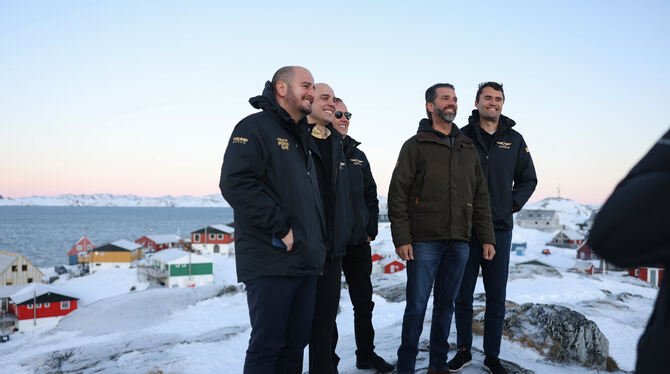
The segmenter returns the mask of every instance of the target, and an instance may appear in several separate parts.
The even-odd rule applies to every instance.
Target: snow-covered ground
[[[55,285],[81,298],[80,309],[63,318],[55,328],[14,334],[9,342],[0,345],[0,373],[148,373],[152,370],[160,370],[164,373],[241,373],[250,331],[245,293],[237,287],[233,256],[209,255],[214,261],[215,285],[182,289],[166,289],[138,281],[134,269],[101,271],[85,277],[58,280]],[[634,369],[637,341],[652,310],[657,290],[619,271],[591,276],[568,271],[576,260],[575,249],[562,249],[545,246],[554,234],[515,227],[513,242],[528,242],[528,247],[524,257],[511,253],[511,270],[506,299],[520,304],[527,302],[563,305],[579,312],[595,322],[608,339],[610,354],[624,371]],[[395,363],[405,302],[390,302],[375,293],[374,325],[376,330],[376,352],[388,360]],[[538,373],[590,373],[594,370],[573,366],[563,366],[546,360],[534,351],[506,338],[502,342],[501,357]],[[338,368],[342,374],[362,372],[355,368],[355,345],[353,329],[353,310],[347,291],[343,289],[337,322],[340,336],[337,351],[342,360]],[[379,237],[372,243],[373,251],[390,256],[395,256],[388,223],[381,223]],[[374,274],[373,281],[376,288],[403,284],[406,278],[405,271],[393,274]],[[540,261],[557,269],[561,276],[535,272],[517,264],[533,260]],[[432,309],[429,304],[422,340],[428,340]],[[481,362],[477,361],[464,370],[465,374],[482,372]],[[419,356],[418,367],[428,362],[423,351]],[[482,336],[475,336],[474,347],[482,348]],[[543,248],[551,248],[552,254],[548,256],[541,254]],[[479,280],[475,293],[484,292]],[[454,326],[449,342],[456,342]]]

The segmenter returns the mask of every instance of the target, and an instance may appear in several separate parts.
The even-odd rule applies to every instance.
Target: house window
[[[7,280],[6,283],[7,286],[11,286],[13,284],[11,280]]]
[[[33,304],[27,304],[27,309],[33,309]]]
[[[635,277],[639,277],[639,269],[635,269]]]
[[[12,272],[17,272],[18,268],[18,266],[16,265],[12,265]]]
[[[101,266],[101,264],[100,263],[96,263],[95,266]]]
[[[88,246],[87,244],[87,249],[90,250],[92,249],[92,245],[90,243]]]
[[[62,301],[61,300],[60,305],[61,310],[65,310],[70,309],[70,301]]]
[[[222,240],[224,237],[224,235],[222,234],[218,234],[217,238],[220,240]]]
[[[536,226],[538,223],[538,221],[535,221]]]
[[[27,282],[30,283],[34,282],[33,281],[33,278],[27,278]]]
[[[37,303],[36,306],[37,309],[39,309],[43,306],[42,305],[41,303]]]
[[[49,302],[45,302],[44,305],[45,308],[49,308],[50,307],[50,303]]]
[[[22,267],[22,271],[27,271],[28,269],[27,265],[25,264],[23,264]]]
[[[209,234],[209,238],[210,240],[214,240],[215,238],[215,234]]]
[[[200,234],[194,234],[193,241],[196,242],[200,242]]]
[[[77,245],[77,250],[80,251],[82,250],[82,245]]]

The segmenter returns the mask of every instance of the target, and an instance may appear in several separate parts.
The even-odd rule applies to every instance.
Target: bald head
[[[279,105],[286,110],[289,114],[296,122],[311,112],[312,104],[314,97],[314,80],[311,73],[307,69],[297,66],[288,66],[279,69],[274,75],[272,81],[275,97]]]

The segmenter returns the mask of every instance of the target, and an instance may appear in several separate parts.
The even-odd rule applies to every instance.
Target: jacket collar
[[[345,154],[345,155],[349,156],[361,143],[357,141],[348,135],[343,139],[343,150]]]
[[[269,80],[265,84],[263,91],[261,95],[250,98],[249,102],[253,107],[275,115],[279,120],[280,124],[289,131],[295,133],[301,133],[307,126],[306,116],[296,123],[286,110],[279,105],[275,98],[273,86]]]
[[[325,128],[325,133],[322,134],[321,132],[315,124],[309,124],[312,128],[311,133],[312,136],[318,139],[325,139],[329,138],[332,132],[331,131],[328,127],[328,124]]]
[[[501,114],[499,120],[498,131],[502,132],[513,127],[516,124],[514,120]],[[479,128],[479,120],[480,116],[478,110],[474,109],[468,119],[468,123],[473,126],[473,130]]]

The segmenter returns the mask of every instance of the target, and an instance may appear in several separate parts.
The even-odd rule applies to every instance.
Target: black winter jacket
[[[534,191],[537,184],[537,178],[533,162],[527,146],[521,134],[511,128],[516,124],[513,120],[503,115],[500,116],[499,125],[490,147],[486,147],[480,131],[478,110],[474,110],[469,118],[469,124],[462,129],[463,133],[474,141],[480,157],[484,174],[488,184],[494,230],[511,230],[513,226],[513,213],[518,212],[526,203]]]
[[[602,257],[616,265],[624,267],[651,266],[663,266],[666,270],[670,264],[670,231],[668,226],[670,222],[670,132],[669,130],[619,184],[598,213],[588,239],[588,243],[592,249]],[[635,373],[639,374],[656,373],[667,373],[670,366],[670,356],[668,352],[670,345],[670,277],[666,272],[663,277],[656,304],[645,331],[638,342],[638,356]]]
[[[376,184],[372,175],[370,165],[364,152],[357,147],[361,144],[349,136],[346,136],[344,140],[344,154],[346,158],[346,166],[349,182],[349,190],[354,221],[353,233],[348,245],[355,245],[367,242],[368,235],[373,241],[378,233],[378,217],[379,211]]]
[[[353,217],[350,200],[347,173],[345,173],[345,157],[343,151],[343,139],[340,133],[333,128],[331,123],[327,127],[331,135],[327,138],[330,142],[331,148],[331,180],[327,182],[329,186],[321,186],[325,181],[325,173],[317,169],[317,173],[319,181],[319,187],[324,189],[328,194],[320,194],[325,197],[326,201],[322,201],[323,205],[330,204],[329,208],[324,210],[325,212],[330,211],[330,216],[325,216],[326,228],[326,234],[325,238],[327,253],[331,258],[337,258],[345,255],[347,243],[348,243],[352,234],[353,226]],[[324,167],[323,161],[313,136],[310,136],[309,147],[314,158],[314,162],[319,164]]]
[[[263,110],[245,118],[237,124],[230,138],[221,170],[220,188],[224,197],[234,210],[236,244],[235,248],[238,281],[242,282],[265,276],[293,276],[316,275],[320,273],[325,259],[325,248],[324,241],[325,221],[314,170],[314,164],[308,149],[309,139],[307,123],[305,119],[296,123],[276,101],[271,83],[267,82],[262,95],[250,99],[251,106]],[[291,251],[287,251],[281,240],[288,232],[293,229],[294,243]]]

